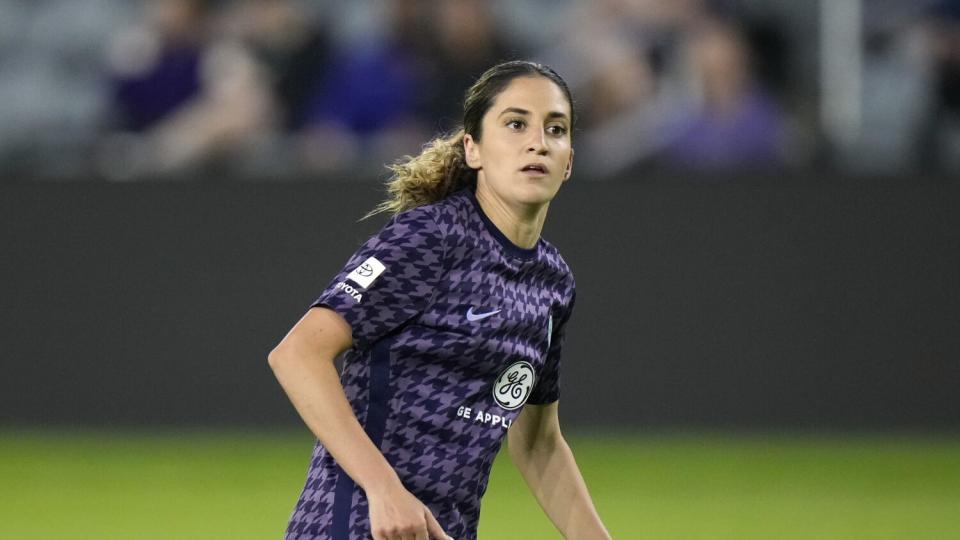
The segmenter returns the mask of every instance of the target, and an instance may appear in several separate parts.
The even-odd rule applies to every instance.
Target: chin
[[[516,193],[518,202],[525,204],[538,205],[548,203],[554,198],[560,187],[544,183],[528,184]]]

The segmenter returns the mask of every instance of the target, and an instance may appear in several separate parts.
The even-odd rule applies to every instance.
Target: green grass
[[[615,539],[960,539],[960,439],[772,435],[766,436],[663,434],[643,436],[568,436],[598,508]],[[0,430],[0,538],[5,539],[211,539],[280,538],[303,481],[313,441],[303,433],[163,433]],[[543,514],[503,452],[494,467],[481,518],[481,539],[546,539],[561,538]]]

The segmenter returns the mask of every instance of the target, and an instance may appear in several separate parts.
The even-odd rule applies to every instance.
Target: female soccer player
[[[510,456],[549,518],[566,538],[609,539],[558,423],[559,369],[565,328],[574,304],[574,279],[556,248],[539,237],[550,202],[572,172],[573,101],[565,81],[549,67],[519,60],[498,65],[485,72],[469,90],[464,105],[463,128],[451,136],[432,141],[421,154],[395,166],[388,188],[392,197],[375,210],[395,213],[389,223],[357,251],[308,311],[269,355],[269,362],[285,392],[318,440],[304,487],[287,529],[287,539],[474,539],[492,462],[505,435]],[[342,376],[338,378],[333,359],[345,350]]]

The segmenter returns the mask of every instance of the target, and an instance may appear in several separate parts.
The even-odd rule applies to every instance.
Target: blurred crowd
[[[27,178],[133,180],[181,178],[202,180],[383,177],[384,165],[413,152],[435,135],[457,126],[463,92],[484,69],[499,61],[521,58],[547,62],[570,82],[581,122],[574,134],[578,172],[598,180],[657,170],[718,173],[824,167],[875,174],[914,172],[960,173],[960,0],[835,0],[857,9],[862,23],[860,59],[847,74],[857,82],[855,129],[844,137],[831,136],[823,119],[821,65],[825,54],[818,2],[675,0],[162,0],[0,0],[0,181]]]

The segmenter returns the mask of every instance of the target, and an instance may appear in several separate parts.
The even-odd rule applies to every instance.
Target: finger
[[[443,529],[427,507],[424,507],[425,515],[427,522],[427,530],[433,539],[440,540],[447,540],[450,538]]]
[[[398,537],[399,540],[428,540],[427,533],[426,525],[422,524],[415,529],[411,529],[399,536]]]
[[[402,533],[392,530],[387,529],[387,530],[382,531],[378,539],[387,540],[404,540]]]

